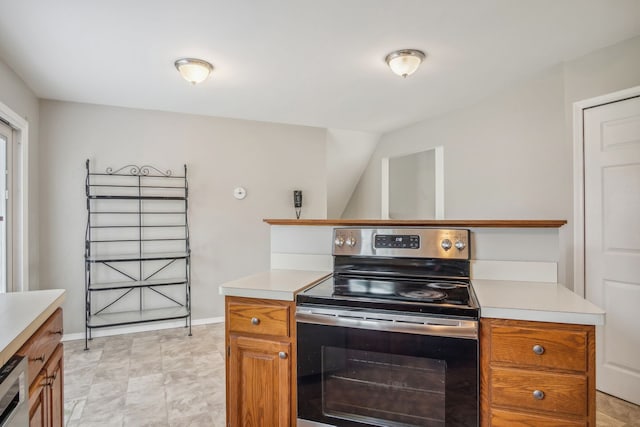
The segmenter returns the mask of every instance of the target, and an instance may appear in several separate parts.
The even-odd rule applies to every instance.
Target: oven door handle
[[[478,322],[474,320],[447,319],[423,316],[414,316],[392,315],[368,312],[325,309],[313,309],[298,307],[296,313],[296,321],[302,323],[363,329],[424,335],[470,339],[478,339]]]

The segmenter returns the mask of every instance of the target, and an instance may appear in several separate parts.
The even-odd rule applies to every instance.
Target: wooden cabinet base
[[[46,392],[46,374],[43,370],[36,378],[29,389],[29,427],[46,427],[47,397]]]
[[[61,342],[62,332],[62,309],[58,308],[30,338],[17,353],[28,358],[30,383],[29,388],[29,427],[62,427],[64,423],[64,389],[63,346]]]
[[[481,380],[480,389],[481,427],[527,427],[552,426],[556,427],[595,426],[595,328],[591,326],[483,318],[480,327],[480,366]]]
[[[46,395],[47,413],[49,421],[48,425],[54,427],[62,427],[64,424],[64,404],[63,395],[64,391],[63,372],[63,344],[59,343],[55,351],[45,367],[46,377],[47,382],[46,389]]]
[[[296,380],[294,376],[296,361],[294,302],[235,297],[226,297],[226,343],[227,347],[226,368],[227,414],[228,425],[232,427],[291,427],[296,425]]]
[[[229,376],[229,392],[232,397],[229,402],[229,422],[231,426],[272,426],[289,427],[291,414],[290,375],[292,369],[289,356],[291,347],[290,343],[273,341],[237,336],[231,336],[230,341]]]

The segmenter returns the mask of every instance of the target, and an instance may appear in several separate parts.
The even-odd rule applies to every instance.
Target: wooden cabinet
[[[296,426],[296,379],[294,374],[296,358],[295,339],[295,302],[233,297],[226,297],[226,334],[227,356],[226,360],[227,380],[227,420],[230,427],[253,427],[264,426],[283,427]]]
[[[45,414],[47,409],[46,404],[47,398],[46,393],[47,389],[46,384],[46,372],[42,371],[36,378],[29,388],[29,427],[45,427],[46,418]]]
[[[532,426],[586,426],[595,427],[595,328],[592,326],[496,319],[481,319],[480,349],[481,353],[481,426]]]
[[[27,357],[28,361],[29,391],[29,409],[30,427],[43,427],[47,426],[58,427],[64,425],[63,372],[63,346],[61,342],[62,332],[62,309],[58,308],[45,322],[27,341],[20,349],[17,354]]]
[[[63,389],[64,385],[63,380],[63,344],[59,343],[54,353],[45,366],[46,378],[46,398],[47,408],[46,412],[49,418],[48,426],[61,427],[64,425],[64,412]]]

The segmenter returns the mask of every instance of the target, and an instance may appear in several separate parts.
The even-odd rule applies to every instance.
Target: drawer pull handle
[[[260,319],[256,317],[254,317],[251,319],[251,323],[254,325],[259,325],[260,323]]]
[[[34,362],[39,361],[44,363],[45,359],[45,354],[42,354],[41,356],[33,358],[30,358],[30,360]]]
[[[278,353],[279,358],[282,359],[286,359],[288,356],[286,352],[282,352],[282,351]]]
[[[536,345],[533,346],[533,352],[538,355],[542,355],[545,351],[544,347],[536,344]]]
[[[533,390],[533,395],[534,399],[538,400],[542,400],[543,399],[545,395],[543,391],[539,390],[535,390],[534,392]]]
[[[51,331],[51,334],[54,335],[58,335],[62,336],[63,335],[63,331],[61,330],[57,331]]]

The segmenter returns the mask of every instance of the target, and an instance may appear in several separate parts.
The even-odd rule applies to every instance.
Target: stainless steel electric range
[[[445,427],[478,425],[478,327],[479,307],[469,280],[470,262],[470,231],[462,229],[405,228],[389,229],[355,228],[334,229],[334,271],[330,278],[298,294],[296,301],[297,343],[298,426],[336,426],[340,427],[385,426],[422,426]]]

